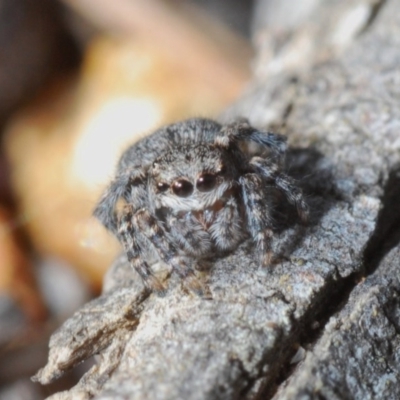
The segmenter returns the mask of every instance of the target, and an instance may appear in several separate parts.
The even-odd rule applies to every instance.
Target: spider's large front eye
[[[180,179],[176,181],[172,184],[172,189],[175,194],[180,197],[187,197],[191,195],[193,191],[193,184],[188,181],[184,179]]]
[[[216,175],[209,173],[204,173],[197,179],[196,186],[198,190],[202,192],[206,192],[212,190],[215,186],[217,182],[217,178]]]
[[[167,183],[162,182],[158,182],[157,184],[157,188],[158,192],[164,192],[168,190],[169,186]]]

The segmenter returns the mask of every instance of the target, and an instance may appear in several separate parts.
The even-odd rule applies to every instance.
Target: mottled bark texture
[[[340,11],[336,24],[342,25],[359,9],[370,7],[370,16],[341,50],[326,54],[326,40],[315,38],[315,55],[309,65],[297,70],[283,66],[280,71],[254,83],[254,88],[224,115],[225,121],[244,114],[257,127],[273,126],[289,136],[291,149],[287,162],[290,173],[299,180],[307,196],[311,211],[310,225],[302,228],[292,223],[294,212],[284,205],[277,212],[278,223],[274,240],[275,263],[267,268],[261,267],[250,243],[244,243],[235,253],[217,261],[211,270],[203,273],[203,279],[208,282],[212,299],[201,298],[186,292],[177,279],[171,278],[167,295],[147,294],[122,255],[106,276],[104,293],[72,317],[51,337],[49,363],[35,378],[44,384],[93,354],[100,354],[96,364],[71,391],[56,395],[52,399],[269,399],[395,399],[399,399],[400,363],[399,262],[398,247],[381,262],[385,253],[397,244],[399,223],[400,101],[400,24],[399,1],[388,0],[384,2],[315,2],[314,9],[286,38],[289,45],[310,21],[321,15],[322,21]]]

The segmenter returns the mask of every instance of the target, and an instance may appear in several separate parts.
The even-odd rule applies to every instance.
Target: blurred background
[[[91,213],[100,194],[112,176],[118,157],[127,145],[164,124],[192,116],[216,117],[243,92],[251,76],[252,47],[250,41],[250,28],[254,10],[253,1],[231,0],[0,0],[0,379],[0,399],[42,399],[55,392],[71,387],[90,365],[90,361],[52,385],[43,387],[30,381],[30,376],[46,363],[49,336],[68,316],[101,291],[102,276],[120,249],[118,243],[92,218]]]

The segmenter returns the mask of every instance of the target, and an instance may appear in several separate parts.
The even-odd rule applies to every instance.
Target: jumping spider
[[[153,274],[150,265],[159,261],[166,263],[182,278],[190,289],[202,293],[202,287],[193,271],[206,260],[235,249],[247,235],[252,237],[264,264],[269,264],[271,255],[272,219],[272,208],[268,206],[267,196],[272,187],[281,191],[296,208],[301,219],[305,221],[308,216],[308,208],[301,191],[292,179],[281,170],[286,149],[286,138],[277,134],[262,132],[254,128],[244,119],[228,125],[222,125],[210,119],[194,118],[162,128],[127,149],[120,159],[116,176],[103,195],[94,212],[95,216],[112,232],[117,236],[126,251],[129,262],[142,278],[145,286],[151,290],[163,290],[163,286]]]

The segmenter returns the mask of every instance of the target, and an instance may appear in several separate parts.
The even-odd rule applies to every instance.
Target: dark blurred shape
[[[47,312],[46,308],[36,285],[31,261],[25,253],[16,223],[9,211],[4,207],[0,205],[0,294],[10,296],[18,305],[26,317],[30,322],[37,323],[42,321],[46,318]],[[0,321],[0,339],[4,325]]]
[[[40,388],[28,379],[20,379],[8,385],[0,390],[0,400],[40,400],[43,398],[40,392]]]
[[[214,17],[222,21],[232,29],[247,37],[250,37],[250,28],[251,18],[254,0],[226,0],[222,1],[208,0],[189,0],[193,3],[202,8]]]
[[[0,147],[0,203],[3,204],[10,204],[12,201],[12,196],[13,198],[11,191],[9,177],[9,167],[6,160],[5,156],[3,153],[2,149]],[[0,98],[2,94],[0,92]]]
[[[75,46],[69,35],[64,28],[59,5],[53,0],[0,0],[0,128],[2,127],[6,119],[13,110],[31,97],[45,82],[53,72],[62,70],[76,63],[78,56]]]
[[[0,296],[0,348],[10,341],[11,338],[15,337],[16,333],[22,330],[26,325],[26,317],[23,313],[18,304],[8,295],[1,293]]]

